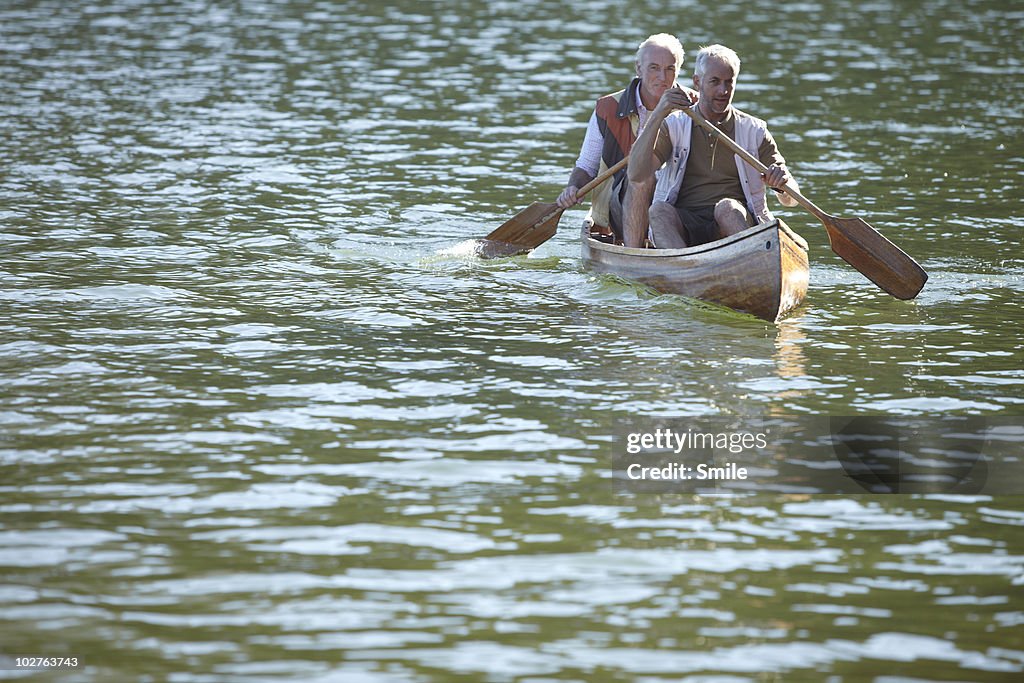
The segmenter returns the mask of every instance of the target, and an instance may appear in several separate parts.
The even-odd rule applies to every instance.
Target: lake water
[[[1001,0],[815,1],[776,6],[589,2],[148,2],[74,3],[15,0],[0,7],[0,477],[0,676],[15,679],[14,655],[78,656],[80,667],[40,675],[46,680],[546,681],[1019,680],[1024,670],[1024,506],[1019,495],[824,495],[771,491],[749,496],[612,493],[609,459],[625,419],[703,421],[722,416],[974,416],[1012,421],[1024,413],[1024,270],[1019,223],[1024,176],[1021,8]],[[444,248],[486,234],[529,203],[554,200],[571,170],[594,99],[629,82],[636,44],[660,29],[678,34],[687,51],[686,74],[699,44],[722,41],[744,59],[735,105],[767,119],[806,196],[832,214],[863,217],[918,260],[931,278],[915,302],[895,301],[831,253],[821,224],[797,208],[778,213],[810,243],[811,277],[807,302],[778,326],[586,272],[579,262],[579,210],[566,211],[558,234],[528,257],[484,261],[443,255]]]

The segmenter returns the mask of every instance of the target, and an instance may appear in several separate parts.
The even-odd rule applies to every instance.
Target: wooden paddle
[[[534,203],[514,216],[477,243],[475,249],[477,255],[485,258],[489,258],[527,253],[549,239],[555,234],[561,215],[565,209],[554,203]],[[578,190],[577,196],[581,198],[626,166],[628,162],[628,155]]]
[[[826,213],[800,194],[791,183],[785,185],[785,191],[807,210],[819,219],[826,229],[832,250],[883,290],[897,298],[906,300],[913,299],[922,289],[928,278],[927,274],[916,261],[861,218],[840,218]],[[766,173],[768,168],[715,126],[706,120],[695,106],[681,109],[698,124],[716,136],[746,162],[761,173]]]

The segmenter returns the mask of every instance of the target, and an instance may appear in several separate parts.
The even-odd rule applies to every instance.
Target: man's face
[[[694,74],[694,87],[699,91],[702,110],[711,114],[722,115],[729,110],[734,95],[736,75],[732,67],[723,61],[713,58],[708,60],[703,78]]]
[[[677,65],[673,53],[667,48],[649,45],[643,49],[636,73],[641,80],[641,95],[647,108],[652,108],[660,99],[663,93],[675,84],[677,73]]]

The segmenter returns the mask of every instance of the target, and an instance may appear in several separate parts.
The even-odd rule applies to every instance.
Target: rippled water
[[[77,654],[83,668],[52,676],[72,680],[752,680],[769,671],[786,680],[1016,680],[1024,669],[1024,549],[1019,496],[613,496],[607,458],[622,419],[781,414],[1020,415],[1024,398],[1020,240],[1022,11],[1004,2],[810,2],[778,7],[635,3],[628,17],[615,3],[295,2],[116,2],[109,4],[11,1],[0,8],[0,219],[0,656]],[[768,119],[807,196],[833,214],[864,217],[919,260],[932,278],[916,302],[894,301],[830,253],[822,227],[808,213],[779,212],[811,245],[811,286],[805,305],[778,326],[592,274],[579,266],[578,211],[566,212],[559,234],[529,257],[481,262],[440,253],[462,240],[481,236],[533,201],[555,198],[575,158],[592,101],[629,80],[634,46],[655,29],[677,32],[691,56],[701,42],[730,43],[745,59],[736,105]]]

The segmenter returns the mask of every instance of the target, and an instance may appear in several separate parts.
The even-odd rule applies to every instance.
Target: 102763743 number
[[[78,657],[49,657],[27,656],[18,656],[13,658],[14,668],[46,669],[61,668],[76,668],[80,665]]]

